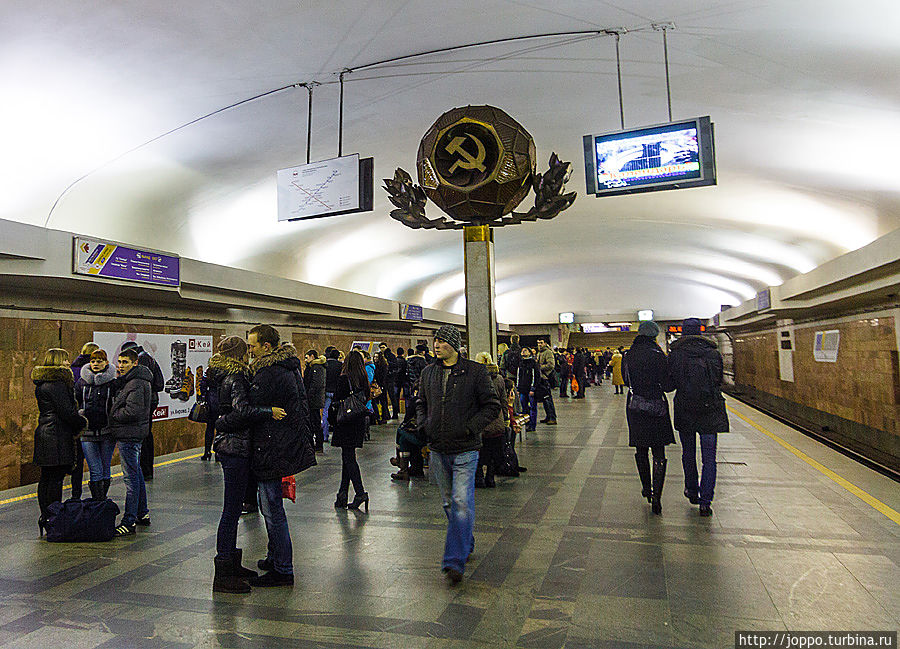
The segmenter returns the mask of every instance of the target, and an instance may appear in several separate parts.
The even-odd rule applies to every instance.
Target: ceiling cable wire
[[[120,154],[97,166],[71,182],[57,197],[49,210],[44,222],[45,229],[62,199],[77,185],[97,172],[120,160],[126,156],[177,132],[214,116],[254,101],[294,88],[306,88],[309,93],[309,113],[307,143],[307,159],[310,159],[311,118],[312,112],[312,86],[342,82],[344,74],[413,59],[467,49],[491,46],[528,40],[569,37],[583,37],[588,38],[616,34],[617,52],[618,57],[618,31],[599,29],[547,33],[497,39],[436,49],[395,57],[358,66],[345,68],[337,74],[339,79],[333,82],[296,82],[257,94],[207,113],[152,138]],[[539,45],[537,48],[526,48],[520,52],[488,59],[479,62],[470,67],[515,57],[521,53],[544,49]],[[653,26],[640,26],[629,31],[648,31]],[[583,38],[575,38],[566,43],[579,42]],[[621,108],[621,77],[619,87]],[[624,129],[624,113],[622,113],[622,123]],[[550,47],[562,45],[555,44]]]

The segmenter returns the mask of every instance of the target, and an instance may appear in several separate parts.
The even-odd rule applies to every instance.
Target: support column
[[[497,320],[494,302],[495,292],[493,233],[489,226],[465,226],[464,231],[464,251],[466,314],[469,358],[473,360],[478,352],[485,351],[490,353],[495,362],[499,362],[496,355],[497,341]]]

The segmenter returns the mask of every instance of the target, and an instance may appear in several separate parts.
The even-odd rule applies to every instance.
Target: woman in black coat
[[[368,401],[370,394],[369,384],[362,355],[355,350],[348,355],[340,376],[329,415],[332,429],[331,444],[336,447],[340,447],[342,451],[342,470],[340,486],[336,496],[335,507],[340,508],[358,509],[364,503],[367,511],[369,498],[363,487],[360,470],[355,454],[357,448],[362,448],[366,430],[366,415],[356,420],[339,424],[336,419],[336,413],[342,401],[354,393],[362,393],[364,401]],[[355,493],[353,501],[348,504],[349,486],[352,481]]]
[[[32,370],[31,377],[35,385],[35,394],[39,410],[39,418],[35,433],[33,462],[42,469],[38,485],[37,496],[41,514],[38,524],[42,536],[49,504],[62,500],[62,486],[65,475],[72,470],[72,466],[76,458],[75,437],[85,426],[87,422],[78,412],[74,394],[74,378],[70,365],[68,351],[53,347],[45,353],[42,364]]]
[[[629,445],[636,448],[635,459],[642,486],[642,495],[651,503],[653,514],[661,514],[661,498],[666,470],[665,445],[675,443],[674,433],[669,415],[668,404],[664,391],[668,387],[667,358],[655,340],[660,328],[654,321],[641,322],[638,335],[623,358],[623,377],[630,390],[626,404],[626,414],[629,430]],[[648,449],[652,449],[653,459],[652,483]]]

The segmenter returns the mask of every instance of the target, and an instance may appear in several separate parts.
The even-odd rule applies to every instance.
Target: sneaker
[[[454,586],[460,583],[463,578],[463,574],[457,570],[453,568],[443,568],[442,571],[446,580],[450,586]]]
[[[290,586],[294,585],[294,578],[293,574],[285,574],[272,570],[259,577],[249,579],[250,586],[255,587],[267,587]]]
[[[136,521],[136,525],[145,526],[151,526],[151,519],[149,513],[147,513]]]
[[[130,535],[136,535],[136,530],[135,525],[129,525],[123,524],[115,528],[115,537],[122,537]]]

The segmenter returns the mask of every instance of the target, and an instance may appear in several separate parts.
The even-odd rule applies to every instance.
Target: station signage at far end
[[[176,256],[171,256],[156,252],[135,249],[108,242],[77,236],[74,238],[73,273],[103,278],[139,282],[162,286],[175,287],[180,286],[180,259]]]

